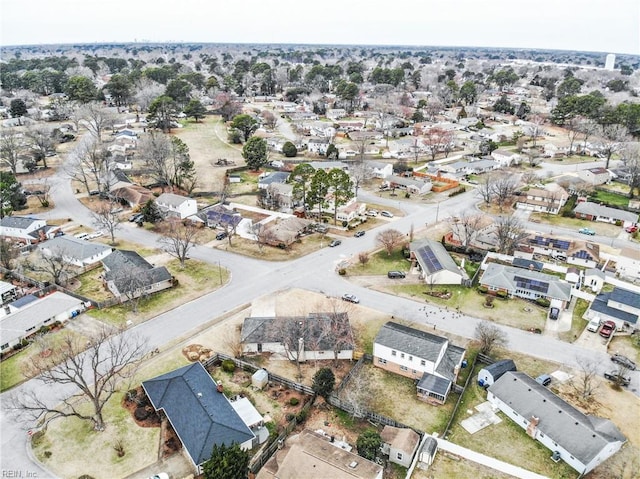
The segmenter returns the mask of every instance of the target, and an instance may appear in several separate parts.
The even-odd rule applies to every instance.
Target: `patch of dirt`
[[[199,344],[192,344],[187,346],[182,349],[182,353],[186,358],[188,360],[192,362],[201,361],[205,361],[213,356],[216,353],[210,349],[203,346]]]
[[[123,396],[122,405],[131,415],[136,424],[140,427],[161,427],[161,420],[159,415],[155,411],[144,391],[142,387],[140,386],[129,391],[131,394],[128,393]],[[144,419],[138,419],[136,416],[136,410],[141,409],[147,410],[148,414]],[[135,390],[135,396],[133,393]]]

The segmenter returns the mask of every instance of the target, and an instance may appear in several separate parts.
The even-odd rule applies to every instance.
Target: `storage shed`
[[[478,384],[482,387],[488,387],[491,385],[504,374],[508,371],[517,371],[515,363],[510,359],[505,359],[494,363],[482,368],[478,374]]]
[[[253,386],[259,389],[263,389],[268,382],[268,372],[264,369],[258,369],[252,376],[252,386]]]

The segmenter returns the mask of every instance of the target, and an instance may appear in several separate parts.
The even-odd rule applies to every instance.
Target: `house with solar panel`
[[[457,265],[440,242],[427,239],[422,239],[410,242],[410,257],[414,266],[421,271],[421,275],[427,284],[455,284],[459,285],[469,280],[465,270]]]
[[[490,293],[505,292],[511,297],[519,297],[525,299],[535,300],[539,298],[544,298],[550,301],[556,300],[555,304],[561,303],[563,310],[571,300],[572,285],[556,276],[547,274],[533,270],[493,263],[488,263],[486,268],[480,280],[480,285],[486,288]]]
[[[213,228],[221,227],[226,230],[228,229],[235,230],[243,218],[239,213],[222,205],[216,205],[205,212],[206,223],[208,227]]]
[[[214,446],[238,444],[243,450],[248,450],[259,443],[258,436],[262,436],[260,430],[263,426],[261,421],[255,422],[257,411],[248,411],[247,401],[232,402],[225,395],[221,386],[209,374],[201,363],[197,362],[143,382],[142,386],[154,409],[161,412],[168,420],[183,445],[188,457],[200,473],[202,464],[210,458]],[[244,422],[243,417],[257,425],[252,428]]]
[[[457,379],[459,371],[462,366],[466,350],[453,344],[446,338],[393,322],[387,322],[379,331],[374,341],[373,350],[373,365],[387,371],[417,380],[417,397],[421,400],[435,404],[444,404]]]
[[[532,248],[532,253],[542,255],[561,260],[574,265],[589,268],[597,266],[600,261],[600,249],[597,243],[581,241],[575,241],[557,238],[552,236],[532,235],[525,240],[526,245]]]

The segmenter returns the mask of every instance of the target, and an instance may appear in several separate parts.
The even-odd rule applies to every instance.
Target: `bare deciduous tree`
[[[263,250],[265,245],[273,243],[275,240],[275,235],[272,229],[263,223],[259,222],[252,225],[252,231],[255,235],[259,250],[261,253]]]
[[[498,252],[505,254],[512,254],[519,242],[526,236],[526,232],[521,222],[516,217],[510,216],[500,216],[496,222],[496,227],[495,231],[498,243],[497,248]]]
[[[102,136],[105,130],[113,127],[116,118],[114,114],[103,106],[98,102],[92,102],[82,106],[81,115],[84,121],[83,124],[91,134],[98,142],[102,141]]]
[[[374,396],[370,390],[370,386],[364,374],[353,374],[350,378],[347,386],[340,393],[340,399],[344,401],[350,405],[352,409],[351,413],[353,417],[358,418],[364,417],[365,413],[370,409],[371,400]]]
[[[496,175],[493,184],[493,193],[501,210],[513,196],[514,193],[518,185],[518,179],[513,175],[504,174],[500,175]]]
[[[540,115],[533,115],[530,119],[528,124],[526,128],[526,133],[532,141],[532,147],[536,148],[537,139],[544,134],[543,127],[542,127],[545,121],[544,117]]]
[[[15,176],[17,174],[17,170],[21,160],[20,155],[24,147],[22,139],[18,136],[17,131],[12,128],[9,128],[0,132],[0,166],[4,166],[10,169],[11,173]]]
[[[358,192],[362,184],[373,177],[373,168],[363,160],[359,160],[350,165],[349,170],[349,175],[353,184],[354,188],[355,197],[357,198]]]
[[[71,385],[76,389],[75,393],[58,404],[51,405],[47,399],[34,391],[23,392],[12,397],[10,408],[16,413],[34,421],[43,418],[45,425],[57,418],[72,417],[91,422],[95,430],[102,431],[105,427],[103,411],[106,404],[116,391],[128,388],[127,381],[135,375],[137,362],[145,355],[146,340],[127,331],[116,332],[105,327],[91,337],[88,347],[84,339],[69,335],[65,337],[56,354],[46,357],[39,355],[32,355],[27,366],[29,373],[43,383],[53,385]],[[92,405],[88,410],[85,406],[87,401]]]
[[[600,153],[604,155],[606,159],[605,169],[608,169],[610,161],[613,155],[621,151],[624,147],[625,142],[628,137],[628,131],[625,126],[618,124],[611,124],[609,125],[604,125],[600,130],[601,137],[598,143]]]
[[[483,220],[483,215],[479,213],[475,213],[472,211],[464,210],[450,220],[450,224],[452,229],[461,241],[463,247],[466,249],[475,238],[478,235],[480,226]]]
[[[358,253],[358,262],[362,265],[363,269],[368,262],[369,262],[370,258],[370,256],[368,252],[367,251],[363,251],[363,252]]]
[[[44,169],[48,167],[47,162],[47,156],[55,152],[55,142],[53,137],[51,128],[40,125],[35,125],[26,130],[26,134],[31,151],[34,153],[36,161],[42,161]]]
[[[111,245],[115,244],[115,233],[119,228],[121,223],[121,219],[117,210],[115,203],[106,201],[99,204],[94,213],[92,213],[94,224],[99,228],[106,230],[111,239]]]
[[[8,270],[12,270],[15,266],[15,261],[18,256],[18,249],[14,248],[11,242],[6,240],[3,237],[0,241],[0,265],[4,268]]]
[[[185,262],[188,256],[188,252],[195,246],[200,232],[199,228],[190,223],[184,224],[179,219],[170,219],[165,222],[163,226],[162,237],[157,241],[164,247],[162,249],[179,260],[181,267],[185,267]]]
[[[506,334],[499,327],[492,323],[486,321],[482,321],[475,327],[474,336],[480,343],[480,353],[487,355],[490,355],[493,350],[497,347],[505,348],[508,344],[508,339]]]
[[[405,236],[399,231],[395,229],[389,229],[381,231],[377,234],[376,238],[376,242],[386,249],[388,256],[390,256],[394,249],[405,241]]]
[[[577,358],[579,373],[571,378],[570,383],[571,386],[575,392],[582,400],[586,400],[592,397],[596,392],[600,385],[600,382],[598,376],[598,363],[595,361],[585,357],[581,358]]]
[[[92,189],[92,185],[95,185],[95,189],[103,193],[107,193],[110,187],[110,183],[113,181],[110,176],[112,165],[111,155],[104,145],[91,136],[85,136],[69,155],[68,160],[65,166],[65,172],[73,179],[80,181],[83,185],[88,193]]]
[[[495,175],[490,174],[486,174],[482,176],[482,177],[476,190],[486,205],[490,204],[494,194],[494,187]]]
[[[242,343],[241,338],[241,324],[236,326],[229,326],[225,332],[222,337],[223,343],[227,350],[231,353],[233,357],[238,358],[242,357],[244,352]]]
[[[69,274],[73,267],[66,257],[66,251],[62,248],[56,248],[45,252],[39,248],[33,256],[32,254],[33,259],[26,259],[23,263],[23,267],[27,270],[37,273],[43,274],[57,285],[64,286],[67,282],[69,278]]]

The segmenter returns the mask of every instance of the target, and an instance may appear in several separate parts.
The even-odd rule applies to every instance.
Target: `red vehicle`
[[[624,228],[627,233],[634,233],[638,231],[638,226],[634,225]]]
[[[616,325],[614,321],[609,320],[604,322],[601,328],[599,333],[602,337],[607,338],[609,338],[613,333],[616,329]]]

